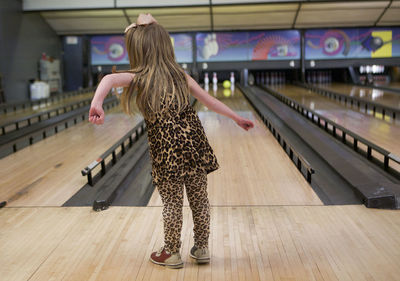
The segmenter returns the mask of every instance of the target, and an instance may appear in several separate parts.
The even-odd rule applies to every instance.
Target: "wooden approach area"
[[[0,210],[0,280],[24,281],[61,280],[215,280],[279,280],[284,281],[305,280],[400,280],[400,212],[393,210],[368,209],[363,205],[324,206],[252,110],[240,92],[236,90],[233,96],[223,97],[221,90],[216,94],[225,103],[240,113],[256,121],[256,128],[246,132],[225,117],[216,115],[199,105],[199,114],[210,142],[222,167],[208,176],[211,207],[210,264],[198,266],[188,255],[193,242],[193,224],[190,210],[185,199],[181,254],[185,264],[184,269],[169,269],[149,262],[149,255],[163,244],[162,207],[156,189],[147,207],[125,207],[111,206],[108,210],[96,212],[90,207],[60,207],[69,196],[68,187],[76,192],[80,188],[77,174],[67,173],[51,180],[51,172],[44,177],[48,182],[45,189],[40,181],[11,204]],[[3,199],[13,193],[13,186],[19,186],[17,190],[21,190],[35,178],[29,174],[33,167],[41,155],[18,157],[26,148],[15,154],[0,160],[2,174],[0,188]],[[79,124],[42,142],[67,135],[66,140],[74,141],[73,134],[85,141],[85,147],[96,155],[100,149],[93,140],[98,139],[107,146],[104,128],[85,124],[86,128],[79,128]],[[12,170],[3,173],[9,165],[16,165],[24,161],[28,162],[19,178],[10,179]],[[83,163],[91,162],[93,158],[81,160],[84,152],[76,144],[77,153],[70,145],[65,155],[78,158]],[[44,149],[38,142],[30,147],[31,152]],[[116,122],[111,116],[104,124]],[[106,135],[114,140],[120,138],[111,134]],[[123,123],[127,128],[127,120],[120,116]],[[77,172],[82,168],[81,163],[77,163]],[[57,194],[52,196],[47,190],[51,190]],[[48,153],[58,150],[49,148]],[[45,170],[46,160],[41,164]],[[25,180],[24,184],[17,183]]]

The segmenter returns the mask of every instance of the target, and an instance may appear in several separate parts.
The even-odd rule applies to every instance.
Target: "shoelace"
[[[165,246],[163,246],[157,251],[157,255],[160,256],[162,252],[163,251]],[[167,251],[166,249],[166,253],[169,254],[171,254]]]
[[[157,252],[158,255],[162,255],[161,254],[164,249],[164,246],[162,246]]]

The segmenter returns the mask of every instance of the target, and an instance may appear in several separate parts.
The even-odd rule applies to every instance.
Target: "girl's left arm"
[[[220,114],[230,118],[236,122],[239,126],[246,130],[254,127],[253,122],[247,119],[242,117],[232,110],[222,102],[210,95],[203,89],[200,86],[190,75],[187,75],[190,92],[192,93],[192,95],[208,108]]]
[[[105,75],[98,85],[91,103],[91,107],[89,113],[89,121],[93,123],[99,125],[104,123],[104,112],[102,107],[104,99],[112,88],[117,87],[128,87],[130,84],[135,74],[129,73],[113,73],[111,74]]]

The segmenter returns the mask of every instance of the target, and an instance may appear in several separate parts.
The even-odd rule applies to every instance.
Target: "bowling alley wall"
[[[2,85],[5,95],[5,101],[11,102],[29,99],[29,80],[39,78],[38,67],[39,60],[43,52],[57,59],[61,59],[62,45],[59,36],[39,14],[33,13],[22,13],[22,1],[8,0],[0,0],[0,74],[2,81]]]
[[[297,30],[283,30],[270,31],[226,32],[207,32],[171,34],[171,41],[174,46],[176,56],[178,63],[207,62],[244,61],[297,60],[301,59],[301,32]],[[391,58],[400,57],[400,26],[391,28],[360,28],[338,29],[323,29],[305,30],[304,35],[305,60],[309,60]],[[129,64],[123,36],[92,36],[91,41],[91,65]]]
[[[366,64],[400,65],[400,27],[375,27],[373,28],[342,28],[298,30],[271,30],[219,32],[203,32],[171,33],[171,41],[174,47],[177,62],[181,64],[190,74],[195,75],[207,71],[235,70],[239,71],[244,68],[251,70],[268,69],[300,69],[302,63],[307,69],[330,68],[341,68]],[[100,36],[96,35],[90,38],[90,64],[94,73],[99,71],[110,72],[111,66],[116,64],[120,69],[129,68],[128,56],[125,47],[123,35],[108,35]]]

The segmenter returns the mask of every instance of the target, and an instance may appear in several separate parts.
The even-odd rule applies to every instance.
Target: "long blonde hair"
[[[167,31],[160,25],[156,23],[145,25],[140,25],[129,29],[125,34],[125,41],[130,63],[130,70],[125,70],[117,71],[114,65],[112,73],[121,72],[127,72],[135,74],[133,79],[129,87],[125,87],[120,99],[122,108],[125,113],[132,115],[132,102],[135,94],[137,93],[136,98],[137,107],[146,119],[154,120],[154,113],[161,112],[168,110],[168,106],[175,102],[179,112],[189,103],[189,92],[188,83],[185,72],[175,60],[175,56],[171,40]]]

